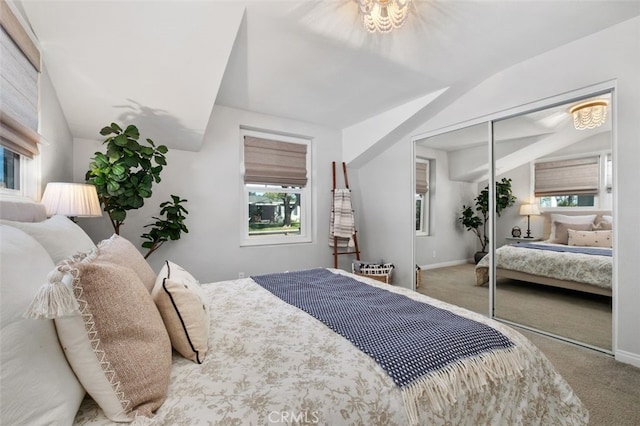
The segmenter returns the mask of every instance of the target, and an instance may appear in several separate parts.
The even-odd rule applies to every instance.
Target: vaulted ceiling
[[[414,1],[406,26],[388,35],[372,35],[361,29],[354,0],[318,1],[98,1],[24,0],[15,2],[28,21],[41,46],[44,64],[50,75],[74,138],[101,139],[97,131],[111,120],[138,124],[151,138],[178,149],[199,150],[213,107],[217,104],[344,129],[416,99],[431,99],[427,94],[470,84],[516,63],[640,14],[637,1]]]

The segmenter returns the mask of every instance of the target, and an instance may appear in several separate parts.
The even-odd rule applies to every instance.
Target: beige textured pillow
[[[556,214],[552,214],[550,219],[551,223],[551,232],[549,238],[550,242],[551,241],[556,239],[555,225],[554,222],[558,222],[576,224],[593,224],[597,216],[596,214],[586,215],[570,215]]]
[[[170,341],[159,313],[146,288],[132,269],[106,260],[99,248],[82,258],[78,257],[62,262],[57,268],[59,274],[50,275],[50,284],[61,285],[71,285],[79,306],[80,315],[71,315],[55,318],[58,336],[70,365],[85,389],[99,405],[110,420],[118,422],[130,422],[138,416],[151,417],[153,412],[160,407],[166,396],[171,372],[171,348]]]
[[[585,231],[569,230],[569,239],[568,244],[571,246],[600,247],[612,248],[612,230],[592,231]]]
[[[554,222],[555,230],[555,239],[549,241],[552,243],[559,244],[568,244],[569,236],[568,231],[570,230],[591,231],[593,226],[591,223],[585,224],[574,223]]]
[[[102,241],[97,245],[100,249],[100,255],[102,259],[110,261],[118,265],[126,266],[134,270],[142,282],[149,292],[153,289],[156,279],[156,275],[153,270],[135,246],[128,240],[114,233],[114,235],[108,239]]]
[[[166,261],[158,276],[155,286],[152,292],[152,297],[158,308],[170,337],[173,348],[184,357],[197,363],[202,363],[208,350],[209,323],[209,307],[205,295],[196,279],[184,269],[170,261]]]

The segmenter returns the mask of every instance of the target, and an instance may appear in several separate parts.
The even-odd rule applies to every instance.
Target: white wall
[[[640,366],[640,339],[638,335],[640,320],[637,309],[640,304],[640,265],[637,261],[637,254],[640,250],[640,227],[636,218],[640,215],[640,201],[637,186],[640,181],[640,168],[636,167],[640,156],[640,119],[640,18],[635,18],[528,60],[495,75],[476,87],[413,133],[417,135],[540,100],[604,82],[614,80],[616,85],[615,102],[617,133],[614,143],[614,162],[618,171],[614,177],[617,201],[615,216],[618,231],[614,237],[617,288],[614,294],[617,314],[613,321],[618,324],[614,348],[617,359]],[[406,209],[388,205],[380,215],[401,213],[396,223],[397,228],[412,229],[413,223],[410,201],[410,187],[406,178],[407,171],[412,165],[410,155],[405,155],[408,159],[406,164],[387,164],[398,168],[386,173],[395,181],[386,183],[404,192],[407,205]],[[397,142],[398,147],[394,150],[411,151],[411,134]],[[403,243],[395,245],[406,247],[393,255],[409,254],[413,239],[408,237]],[[362,190],[366,191],[367,180],[361,180]],[[401,238],[405,233],[397,232],[395,238]],[[375,159],[378,163],[385,164],[384,159]]]
[[[406,150],[404,146],[396,144],[360,168],[349,173],[357,176],[354,186],[358,200],[356,214],[359,225],[358,236],[363,259],[371,261],[383,260],[394,264],[393,284],[411,289],[413,268],[410,247],[406,247],[413,234],[403,219],[413,213],[410,196],[411,180],[412,153]]]
[[[189,200],[185,205],[189,213],[185,222],[190,232],[177,241],[167,243],[147,259],[156,271],[166,258],[183,266],[202,282],[237,278],[240,271],[248,275],[332,265],[331,251],[328,245],[328,231],[331,196],[331,161],[341,161],[341,136],[339,131],[300,122],[223,107],[215,106],[202,148],[199,152],[170,150],[167,156],[168,164],[161,174],[162,182],[154,187],[152,198],[146,201],[143,208],[130,213],[120,233],[139,246],[143,226],[151,221],[151,216],[158,214],[160,202],[167,200],[172,193]],[[313,243],[276,246],[240,247],[241,226],[247,226],[241,207],[240,183],[241,179],[240,161],[241,143],[239,131],[241,125],[260,129],[312,137],[313,226]],[[99,141],[76,140],[74,152],[74,179],[82,182],[90,160],[96,150],[103,150]],[[109,237],[113,232],[107,218],[100,219],[83,219],[81,224],[95,241]],[[140,129],[142,138],[145,134],[145,129]],[[157,145],[166,141],[154,140]]]
[[[47,182],[71,182],[73,178],[73,166],[72,161],[73,139],[66,120],[61,108],[57,95],[49,77],[46,67],[43,66],[40,78],[40,133],[44,139],[43,143],[39,145],[40,154],[40,169],[41,191],[45,189]],[[42,192],[38,193],[35,198],[39,199]]]

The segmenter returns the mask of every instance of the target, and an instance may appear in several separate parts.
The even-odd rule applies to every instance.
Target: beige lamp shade
[[[524,216],[529,215],[540,215],[540,212],[537,204],[522,204],[520,208],[520,210],[519,214]]]
[[[74,183],[51,182],[47,184],[41,201],[45,206],[47,211],[47,215],[62,215],[70,217],[97,217],[102,216],[102,212],[95,185]]]

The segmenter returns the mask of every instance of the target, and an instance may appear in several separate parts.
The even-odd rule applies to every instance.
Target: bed
[[[243,279],[200,284],[184,269],[168,261],[159,273],[147,277],[144,265],[134,266],[130,243],[115,235],[95,246],[77,225],[65,218],[55,216],[47,220],[26,224],[2,221],[0,226],[2,257],[2,424],[111,424],[115,421],[160,425],[233,424],[369,424],[373,425],[442,424],[588,424],[588,411],[541,352],[516,330],[472,312],[408,290],[338,270],[321,268],[263,275]],[[93,305],[91,291],[104,292],[108,287],[107,305],[133,303],[132,315],[156,304],[140,321],[116,317],[107,325],[101,324],[100,305]],[[189,344],[182,347],[172,334],[173,326],[164,316],[164,307],[155,297],[168,292]],[[87,334],[93,343],[84,362],[100,364],[89,378],[77,360],[76,342],[67,340],[69,333]],[[401,329],[415,329],[421,321],[436,323],[440,325],[428,331],[438,339],[406,341]],[[102,267],[115,278],[95,288],[83,282],[89,274]],[[115,345],[128,347],[122,358],[110,358],[108,333],[115,333]],[[435,368],[422,369],[436,347],[442,349],[435,357],[451,359]],[[41,308],[53,309],[59,314],[52,319],[24,318]],[[450,332],[455,324],[469,339],[478,333],[487,336],[467,344]],[[353,321],[369,316],[380,321],[356,326]],[[80,308],[60,302],[63,297],[76,297]],[[344,302],[359,310],[344,319]],[[403,358],[413,346],[420,349],[418,358]],[[339,292],[353,292],[354,296],[332,296],[331,285]],[[410,367],[397,371],[390,357]],[[148,330],[159,319],[167,330]],[[157,388],[162,392],[140,396],[135,393]],[[94,315],[88,327],[86,303]],[[392,339],[399,347],[385,353]],[[102,393],[96,390],[106,379],[109,383]],[[409,324],[401,311],[415,316]],[[114,401],[122,403],[122,409],[109,406]],[[401,303],[400,313],[394,312],[394,304]],[[130,350],[139,356],[128,360]],[[56,292],[71,288],[69,295]],[[358,337],[366,327],[370,334]]]
[[[545,240],[540,242],[520,242],[499,247],[496,251],[496,278],[505,278],[608,296],[612,295],[612,217],[606,214],[575,214],[571,215],[549,214],[545,216]],[[476,266],[476,285],[482,285],[488,282],[489,259],[486,255]]]

